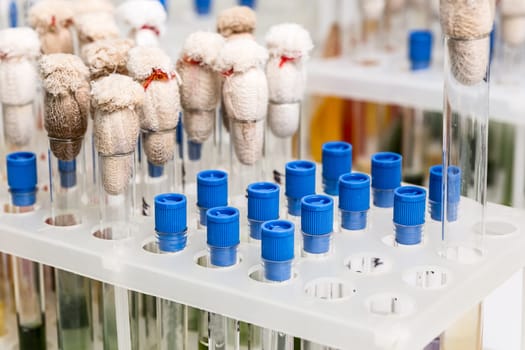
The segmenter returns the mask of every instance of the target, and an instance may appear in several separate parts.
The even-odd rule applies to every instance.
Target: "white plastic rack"
[[[522,211],[493,204],[489,205],[488,235],[485,240],[486,251],[483,258],[460,262],[444,259],[437,254],[441,246],[439,223],[426,223],[424,244],[413,247],[395,247],[393,243],[391,211],[373,209],[369,217],[370,227],[367,233],[335,233],[333,241],[334,250],[330,257],[321,259],[295,258],[295,279],[282,285],[266,284],[256,280],[261,268],[259,245],[247,242],[246,227],[242,233],[244,239],[239,248],[241,259],[240,265],[220,271],[198,265],[199,258],[206,254],[205,234],[190,228],[188,248],[177,254],[159,254],[146,250],[154,240],[153,218],[136,218],[136,235],[126,240],[114,241],[97,238],[92,234],[97,230],[97,209],[86,210],[81,226],[54,227],[44,223],[49,212],[47,203],[43,202],[35,212],[24,214],[0,214],[0,251],[36,261],[119,286],[186,304],[336,348],[407,350],[420,350],[463,314],[471,309],[525,264],[525,217]],[[465,220],[457,222],[453,233],[459,239],[473,228],[465,226],[464,222],[471,222],[469,215],[471,204],[463,199],[461,213]],[[241,215],[246,215],[245,208],[241,208]],[[193,209],[189,198],[189,212]]]

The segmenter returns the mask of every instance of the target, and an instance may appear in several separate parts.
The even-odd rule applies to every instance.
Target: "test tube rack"
[[[243,241],[239,247],[240,263],[234,267],[218,270],[198,265],[207,254],[205,234],[189,227],[188,247],[183,251],[173,254],[159,254],[145,248],[155,246],[153,218],[139,217],[135,219],[136,232],[132,238],[118,241],[96,238],[93,233],[98,230],[97,208],[86,209],[81,225],[66,227],[49,226],[45,221],[49,214],[49,203],[43,200],[34,212],[23,214],[0,213],[0,251],[49,265],[118,286],[171,300],[339,349],[359,349],[420,350],[462,315],[471,309],[525,264],[525,216],[522,211],[494,204],[488,204],[487,234],[485,238],[485,254],[479,259],[471,259],[467,251],[461,253],[466,261],[447,260],[438,254],[442,246],[440,223],[427,220],[423,244],[411,247],[394,246],[392,210],[373,209],[369,212],[369,231],[352,233],[345,232],[333,233],[333,254],[324,258],[303,258],[296,255],[293,280],[282,284],[270,284],[259,281],[261,268],[260,245],[247,241],[247,226],[242,227]],[[462,197],[460,220],[454,224],[453,234],[459,239],[473,228],[466,225],[474,204]],[[192,211],[193,198],[188,197],[188,212]],[[8,194],[3,192],[0,198],[7,200]],[[242,198],[235,198],[229,202],[240,202]],[[246,208],[241,208],[241,216],[246,214]],[[188,224],[197,221],[190,218]]]

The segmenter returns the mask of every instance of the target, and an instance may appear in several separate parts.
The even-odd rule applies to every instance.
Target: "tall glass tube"
[[[35,262],[12,256],[12,263],[15,295],[15,302],[18,326],[19,346],[20,350],[46,350],[45,326],[45,299],[44,295],[43,266]],[[37,181],[36,160],[36,154],[27,152],[17,152],[7,155],[7,177],[11,199],[12,213],[21,213],[33,211],[36,200]]]
[[[209,253],[209,257],[208,266],[216,269],[224,269],[235,265],[239,262],[237,254],[237,248],[240,243],[240,235],[239,212],[236,208],[230,207],[219,207],[208,210],[207,215],[207,241]],[[229,349],[236,350],[240,349],[240,330],[239,321],[218,314],[208,313],[208,350],[215,350]]]
[[[155,228],[159,251],[162,253],[176,253],[185,249],[187,241],[187,200],[184,195],[173,193],[166,193],[155,196]],[[187,346],[187,320],[188,308],[184,305],[168,300],[157,298],[156,302],[157,308],[157,328],[159,333],[157,339],[157,348],[161,350],[184,350]]]

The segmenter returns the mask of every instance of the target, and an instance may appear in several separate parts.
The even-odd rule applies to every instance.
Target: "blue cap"
[[[322,145],[322,173],[324,189],[325,193],[332,195],[338,195],[338,182],[340,175],[351,172],[352,166],[352,145],[346,142],[338,141],[333,142],[328,142]]]
[[[291,279],[291,263],[294,257],[294,234],[295,228],[292,222],[281,220],[266,221],[262,226],[261,241],[261,256],[265,263],[265,269],[264,273],[267,280],[274,281],[285,281]]]
[[[13,27],[18,27],[18,12],[17,1],[13,0],[12,0],[9,5],[9,27],[15,28]]]
[[[366,228],[366,221],[367,217],[366,212],[370,207],[370,178],[368,175],[360,173],[349,173],[341,176],[339,182],[339,207],[341,210],[341,226],[346,229],[351,230],[360,230]]]
[[[448,169],[447,184],[448,182],[447,191],[448,195],[447,200],[447,221],[457,221],[457,214],[461,193],[461,169],[456,166],[449,166]],[[442,174],[442,165],[435,165],[430,168],[429,185],[429,193],[430,213],[433,220],[441,221],[442,209]]]
[[[171,193],[157,195],[154,199],[155,211],[155,232],[156,230],[160,251],[173,252],[179,251],[185,248],[187,241],[186,230],[187,232],[187,199],[183,194]]]
[[[409,33],[409,58],[411,65],[411,70],[415,70],[426,69],[430,66],[432,53],[432,40],[433,42],[432,32],[428,30],[414,30]]]
[[[16,152],[7,155],[6,159],[8,184],[11,195],[11,201],[14,206],[28,206],[33,205],[36,201],[37,179],[36,156],[34,153],[28,152]]]
[[[300,216],[301,206],[301,201],[302,197],[315,193],[315,188],[316,164],[310,161],[299,160],[288,162],[285,167],[285,174],[286,178],[285,183],[285,194],[288,199],[288,213],[294,216]]]
[[[372,180],[371,185],[374,196],[373,200],[375,206],[385,208],[391,208],[393,205],[394,196],[393,192],[397,187],[401,186],[402,168],[402,156],[396,153],[390,152],[380,152],[373,155],[371,159],[371,176]]]
[[[226,206],[228,201],[228,175],[226,172],[218,170],[207,170],[197,173],[197,206],[206,209],[223,206]]]
[[[148,173],[149,177],[153,178],[157,178],[162,176],[164,172],[164,166],[162,165],[156,165],[148,161]]]
[[[249,7],[253,9],[255,9],[257,1],[255,0],[239,0],[238,2],[240,6],[245,6]]]
[[[183,159],[184,154],[183,137],[183,129],[184,131],[181,115],[181,113],[179,113],[179,122],[176,128],[176,144],[178,145],[178,149],[179,159]]]
[[[328,252],[330,247],[330,238],[333,228],[334,202],[329,196],[321,195],[311,195],[303,197],[301,204],[301,229],[303,233],[303,248],[306,252],[314,254],[319,254]]]
[[[212,1],[210,0],[194,0],[194,7],[197,14],[202,16],[204,15],[208,15],[211,13],[211,9]]]
[[[60,186],[63,188],[71,188],[77,185],[76,166],[76,161],[74,158],[73,160],[67,161],[62,160],[58,160],[58,167],[60,179]]]
[[[394,192],[394,207],[393,220],[396,227],[396,241],[401,244],[408,245],[417,244],[421,242],[422,225],[425,223],[425,212],[426,190],[422,188],[413,186],[405,186],[397,188]]]
[[[257,182],[249,185],[247,189],[248,205],[248,219],[251,221],[265,222],[263,221],[275,220],[279,218],[279,197],[280,189],[278,185],[268,182]],[[250,236],[255,239],[260,239],[260,226],[258,229],[257,225],[250,225],[251,229],[250,232]]]
[[[224,267],[234,265],[237,261],[237,252],[236,248],[240,243],[239,210],[232,207],[217,207],[207,210],[207,243],[210,250],[210,258],[212,265]]]
[[[188,156],[189,160],[193,161],[197,161],[201,159],[202,155],[202,144],[190,140],[189,139],[187,143],[188,151]]]

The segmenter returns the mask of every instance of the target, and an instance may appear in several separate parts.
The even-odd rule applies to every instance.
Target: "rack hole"
[[[81,224],[81,219],[76,216],[75,214],[64,214],[62,215],[58,215],[54,217],[48,217],[45,221],[45,223],[52,226],[63,227],[73,226]]]
[[[212,265],[210,258],[209,252],[207,251],[201,251],[196,255],[194,260],[197,265],[205,268],[220,269],[230,269],[239,265],[242,261],[242,256],[239,254],[237,254],[237,260],[234,265],[229,266],[219,267]]]
[[[281,282],[268,281],[265,277],[264,274],[264,269],[262,265],[257,265],[252,267],[248,270],[248,274],[249,278],[257,282],[261,282],[269,284],[285,284],[290,282],[294,280],[298,277],[298,274],[294,267],[292,267],[291,276],[289,280]]]
[[[374,315],[385,316],[402,316],[410,314],[414,309],[414,303],[408,298],[400,295],[394,294],[379,294],[369,298],[366,303],[368,311]]]
[[[485,231],[488,236],[498,237],[502,237],[514,234],[518,232],[518,228],[515,224],[495,219],[496,220],[485,220]],[[476,223],[475,228],[476,232],[481,232],[481,223]]]
[[[387,260],[377,256],[373,254],[361,254],[357,255],[351,256],[346,260],[345,265],[349,270],[359,274],[367,275],[376,274],[387,272],[390,268],[390,264]]]
[[[164,253],[160,251],[158,243],[155,239],[152,239],[144,244],[142,247],[143,250],[149,253],[157,254],[161,254]]]
[[[423,266],[414,268],[406,272],[403,276],[403,280],[408,284],[414,287],[425,289],[437,289],[445,287],[449,283],[450,277],[449,272],[442,268],[437,266]]]
[[[306,285],[305,290],[306,295],[319,299],[323,300],[330,301],[342,300],[347,299],[356,293],[356,289],[351,286],[347,283],[343,281],[337,279],[321,278],[311,282]]]

